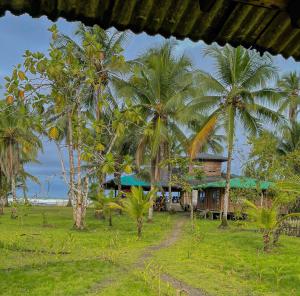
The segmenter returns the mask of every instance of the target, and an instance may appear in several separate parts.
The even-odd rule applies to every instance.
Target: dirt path
[[[135,265],[136,268],[143,268],[146,262],[153,256],[154,252],[167,248],[176,243],[180,238],[183,230],[183,226],[187,223],[189,217],[180,217],[177,221],[172,230],[165,240],[163,240],[160,244],[148,247],[145,250],[138,260]],[[185,283],[166,273],[164,273],[160,276],[162,280],[171,284],[177,291],[177,295],[201,296],[209,296],[206,293]]]
[[[136,262],[133,266],[135,268],[140,269],[144,268],[146,263],[153,257],[154,253],[158,251],[169,247],[174,244],[180,239],[184,225],[190,220],[185,216],[181,216],[176,222],[173,227],[171,231],[167,236],[160,244],[147,247],[143,252]],[[176,295],[201,296],[208,296],[208,294],[181,281],[170,275],[166,273],[162,273],[161,278],[163,281],[167,282],[175,288],[177,292]],[[93,285],[90,290],[91,294],[98,292],[104,289],[113,284],[116,280],[116,278],[109,277],[100,282]],[[132,268],[120,268],[127,272]]]

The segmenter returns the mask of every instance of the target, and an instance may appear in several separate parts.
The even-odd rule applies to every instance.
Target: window
[[[220,201],[220,190],[218,189],[216,189],[212,191],[212,198],[214,203],[218,205],[219,205]]]
[[[198,196],[198,202],[200,203],[204,203],[205,197],[205,191],[199,191]]]

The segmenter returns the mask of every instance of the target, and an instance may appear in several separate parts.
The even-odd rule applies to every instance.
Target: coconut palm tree
[[[217,46],[211,46],[206,48],[204,54],[214,60],[216,72],[212,75],[202,70],[199,75],[199,82],[206,95],[201,98],[198,103],[198,108],[204,110],[211,112],[195,137],[190,150],[192,159],[215,127],[217,122],[221,122],[226,132],[228,157],[226,175],[226,183],[223,210],[222,226],[227,227],[228,204],[230,191],[230,181],[232,156],[234,145],[234,140],[236,129],[236,125],[238,120],[247,132],[255,133],[260,130],[262,121],[278,122],[280,116],[275,112],[263,105],[263,103],[274,103],[278,101],[278,96],[274,90],[266,87],[269,80],[276,77],[277,72],[273,65],[269,55],[260,56],[256,51],[251,51],[247,50],[242,47],[233,48],[227,45],[223,49]],[[196,110],[197,104],[192,107]]]
[[[295,121],[293,124],[284,125],[282,134],[279,138],[279,140],[278,151],[282,154],[286,155],[287,153],[291,152],[300,148],[300,123]]]
[[[187,140],[179,125],[187,121],[188,115],[186,111],[191,99],[194,94],[193,81],[193,73],[191,61],[184,55],[177,57],[174,54],[174,44],[170,42],[166,42],[160,47],[150,49],[138,59],[132,62],[132,74],[127,83],[119,83],[118,87],[121,95],[125,97],[131,97],[136,107],[140,109],[141,115],[145,120],[145,124],[141,129],[139,136],[139,143],[136,152],[136,162],[138,166],[147,159],[144,158],[147,154],[150,160],[151,174],[151,186],[153,190],[160,179],[160,173],[159,164],[164,157],[168,157],[168,144],[172,133],[179,140]],[[153,209],[151,205],[149,209],[148,221],[153,220]]]
[[[279,108],[279,112],[283,112],[287,110],[288,110],[288,115],[290,123],[293,124],[296,122],[298,112],[298,108],[300,103],[300,76],[295,72],[291,72],[284,75],[278,80],[277,84],[282,93],[282,99]]]
[[[25,108],[20,109],[16,106],[11,106],[3,111],[2,112],[0,120],[0,163],[1,169],[10,184],[13,201],[12,214],[12,218],[16,218],[17,215],[15,206],[17,202],[16,189],[17,184],[16,184],[18,176],[22,177],[24,174],[23,164],[32,160],[37,156],[37,152],[43,147],[41,142],[35,133],[33,120],[31,116],[27,113]]]
[[[125,212],[132,218],[136,221],[138,238],[141,238],[142,234],[143,220],[144,215],[148,210],[152,199],[153,191],[151,191],[146,194],[143,191],[142,187],[133,187],[131,188],[131,192],[122,202],[122,207]]]
[[[273,244],[277,242],[279,233],[278,230],[282,223],[286,220],[293,217],[300,217],[300,213],[294,213],[282,216],[280,216],[280,208],[277,203],[273,203],[272,207],[268,208],[264,207],[258,207],[253,203],[245,199],[245,204],[248,208],[247,213],[251,220],[253,220],[261,231],[263,235],[264,249],[265,253],[269,251],[271,246],[271,239],[273,235]]]
[[[110,89],[110,83],[113,78],[118,79],[128,68],[124,60],[123,54],[123,46],[127,38],[127,34],[123,32],[119,32],[115,30],[104,30],[98,26],[88,27],[82,24],[79,24],[74,35],[79,37],[80,42],[78,44],[75,40],[68,36],[63,34],[59,34],[55,42],[56,47],[64,51],[71,45],[76,57],[80,60],[83,65],[93,65],[98,76],[93,77],[93,83],[90,83],[90,87],[86,91],[85,104],[91,108],[95,113],[97,121],[99,120],[106,103],[110,100],[110,103],[116,106],[116,103],[113,99]],[[93,40],[95,46],[97,46],[98,58],[93,57],[87,49],[86,45],[91,40]]]

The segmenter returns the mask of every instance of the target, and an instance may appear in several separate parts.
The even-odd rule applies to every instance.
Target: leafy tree
[[[284,75],[278,80],[277,84],[279,88],[283,95],[281,101],[279,108],[279,112],[283,112],[287,110],[288,110],[288,117],[291,124],[292,125],[295,123],[297,119],[298,109],[300,102],[300,76],[295,72],[291,72]]]
[[[193,158],[208,136],[214,128],[217,122],[222,122],[224,128],[226,132],[228,157],[226,175],[226,181],[224,201],[222,221],[221,227],[227,227],[228,223],[227,221],[228,205],[230,190],[230,182],[232,155],[234,147],[234,140],[237,122],[238,120],[248,132],[254,134],[261,129],[261,121],[278,122],[279,117],[278,113],[266,107],[262,103],[276,103],[278,96],[274,90],[266,87],[269,80],[276,77],[276,70],[272,64],[272,60],[268,55],[260,56],[257,52],[247,50],[240,46],[235,49],[227,45],[223,49],[217,46],[206,47],[205,55],[210,57],[214,60],[216,72],[212,75],[203,71],[199,75],[199,83],[203,89],[206,95],[201,98],[198,105],[199,110],[211,110],[211,114],[201,128],[195,138],[191,147],[191,157]]]

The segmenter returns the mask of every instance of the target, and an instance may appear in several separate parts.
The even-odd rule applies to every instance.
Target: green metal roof
[[[124,186],[135,186],[150,187],[150,183],[142,180],[138,178],[134,175],[133,174],[131,175],[126,175],[121,177],[121,185]]]
[[[243,178],[232,178],[230,181],[230,186],[231,188],[244,189],[256,189],[258,185],[262,190],[267,190],[272,184],[271,182],[265,181],[258,182],[256,179],[250,178],[245,178],[247,177]],[[225,185],[226,181],[224,180],[222,181],[205,183],[194,187],[194,189],[215,188],[225,188]]]

